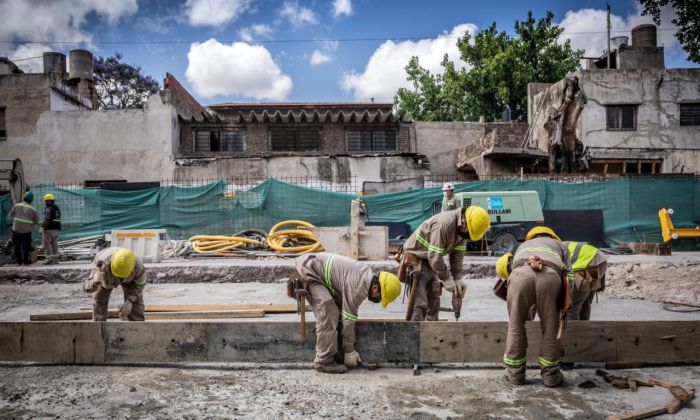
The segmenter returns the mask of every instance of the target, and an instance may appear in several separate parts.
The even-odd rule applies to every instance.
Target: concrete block
[[[157,363],[184,362],[199,362],[206,361],[207,353],[206,349],[207,343],[206,324],[202,323],[180,322],[108,322],[103,325],[106,339],[106,362],[134,362]]]
[[[235,323],[207,323],[207,359],[211,362],[312,362],[315,354],[315,324],[307,321],[305,341],[300,338],[300,324],[292,322],[237,322]]]

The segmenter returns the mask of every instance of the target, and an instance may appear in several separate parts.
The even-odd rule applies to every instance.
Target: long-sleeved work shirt
[[[12,220],[12,231],[19,233],[31,233],[33,230],[33,226],[39,223],[38,213],[36,209],[27,202],[21,202],[23,203],[18,203],[13,206],[10,212],[10,216]]]
[[[105,289],[112,289],[120,285],[133,282],[138,288],[142,288],[146,285],[145,272],[145,266],[139,257],[136,258],[136,262],[133,270],[131,274],[125,278],[121,278],[114,276],[111,270],[111,261],[113,256],[120,249],[117,247],[110,247],[97,253],[93,261],[92,268],[92,276],[94,282],[102,284]]]
[[[461,261],[466,248],[466,239],[459,234],[460,227],[464,220],[464,212],[460,209],[442,212],[423,222],[415,232],[404,242],[403,251],[411,253],[417,257],[427,261],[440,280],[445,281],[453,277],[460,277],[462,272]],[[444,261],[444,255],[450,255],[450,271]]]

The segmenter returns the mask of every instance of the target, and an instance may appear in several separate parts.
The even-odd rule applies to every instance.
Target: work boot
[[[564,375],[560,372],[558,372],[558,375],[553,379],[543,377],[543,381],[545,386],[554,388],[555,387],[560,387],[568,385],[564,379]]]
[[[342,374],[346,373],[348,369],[346,365],[337,363],[336,362],[332,362],[326,365],[316,366],[316,369],[318,372],[330,374]]]
[[[523,377],[512,377],[511,377],[508,373],[504,374],[503,379],[504,380],[509,383],[515,385],[525,385],[527,384],[527,380]]]

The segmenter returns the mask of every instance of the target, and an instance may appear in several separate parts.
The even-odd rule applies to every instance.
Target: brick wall
[[[202,123],[181,121],[180,140],[177,157],[215,157],[219,156],[236,157],[252,157],[264,155],[270,156],[309,155],[344,155],[348,154],[346,145],[345,134],[346,129],[361,128],[393,128],[398,130],[398,149],[396,153],[410,153],[410,143],[411,123],[403,123],[391,125],[372,124],[310,123],[282,124],[252,123],[248,124],[244,123],[239,124],[229,123]],[[321,150],[314,152],[270,152],[268,131],[270,127],[285,127],[320,127],[322,131],[321,138]],[[244,130],[246,145],[244,152],[194,152],[194,145],[193,131],[200,130],[221,131],[230,130]],[[373,152],[353,153],[356,154],[364,154]]]

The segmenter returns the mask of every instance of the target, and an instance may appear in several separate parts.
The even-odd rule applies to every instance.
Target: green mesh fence
[[[61,240],[107,233],[114,229],[165,228],[173,238],[185,239],[195,234],[231,234],[251,228],[266,230],[281,220],[301,219],[319,226],[348,226],[350,202],[356,195],[314,189],[270,179],[251,188],[233,188],[223,180],[194,187],[170,186],[132,192],[113,191],[100,189],[67,189],[44,185],[32,186],[36,199],[34,204],[42,215],[44,207],[41,197],[48,192],[55,194],[62,211],[63,229]],[[700,225],[700,179],[689,178],[674,179],[653,178],[647,179],[619,178],[605,181],[555,182],[543,180],[503,181],[481,181],[456,184],[456,191],[513,191],[536,190],[544,210],[571,210],[602,209],[604,216],[606,242],[612,245],[628,241],[660,241],[660,228],[657,213],[661,207],[674,209],[673,222],[679,227]],[[371,222],[406,222],[414,228],[431,215],[432,203],[441,200],[442,193],[439,187],[402,192],[365,196]],[[0,215],[5,222],[0,227],[0,236],[7,238],[10,234],[7,216],[11,207],[9,195],[0,196]]]

